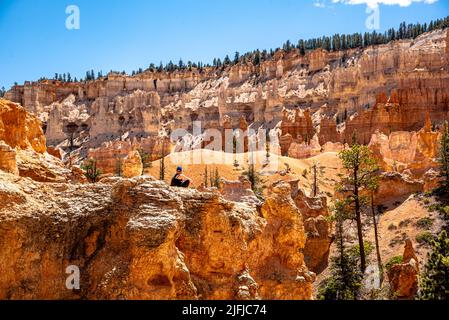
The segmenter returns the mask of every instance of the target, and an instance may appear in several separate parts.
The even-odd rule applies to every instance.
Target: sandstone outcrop
[[[419,266],[417,258],[411,241],[408,238],[406,241],[402,262],[400,264],[396,264],[392,266],[388,273],[388,276],[392,294],[399,299],[413,299],[417,292],[418,288],[418,282]]]
[[[26,109],[35,113],[46,122],[46,131],[49,144],[58,145],[73,138],[79,139],[75,147],[97,148],[103,143],[123,137],[134,138],[156,137],[160,132],[170,133],[180,128],[192,132],[194,121],[201,121],[202,130],[211,129],[223,130],[225,116],[229,117],[229,128],[236,129],[246,127],[256,130],[262,127],[266,129],[279,128],[282,154],[287,154],[292,143],[301,144],[317,133],[320,146],[330,142],[350,142],[355,131],[360,142],[368,144],[375,131],[388,135],[396,131],[419,131],[430,118],[431,124],[440,124],[448,116],[449,63],[447,53],[447,29],[424,34],[413,40],[402,40],[367,48],[333,52],[318,50],[301,55],[298,49],[288,52],[278,51],[273,57],[257,66],[250,63],[221,68],[192,69],[170,72],[160,72],[150,69],[138,75],[130,76],[113,73],[94,81],[67,83],[46,80],[15,86],[6,93],[6,98],[23,104]],[[424,135],[422,141],[426,148],[432,146]]]
[[[331,244],[333,240],[330,223],[328,219],[330,214],[327,205],[327,198],[323,195],[319,195],[316,197],[308,197],[302,190],[298,188],[298,180],[290,181],[292,188],[292,197],[294,200],[296,205],[301,213],[304,220],[305,229],[307,234],[307,238],[304,250],[305,263],[309,269],[316,273],[320,273],[327,267]]]
[[[412,172],[413,176],[419,178],[430,169],[438,167],[438,159],[440,134],[439,132],[434,132],[429,128],[426,127],[417,132],[399,131],[393,132],[388,136],[379,132],[372,135],[369,146],[384,171],[395,171],[402,172],[406,170]]]
[[[314,274],[307,270],[302,252],[306,239],[302,217],[290,196],[290,186],[283,184],[275,186],[259,212],[254,208],[227,201],[212,193],[201,193],[192,189],[170,189],[165,183],[142,177],[133,179],[110,178],[102,183],[82,185],[58,183],[44,184],[24,178],[14,179],[9,174],[0,172],[1,187],[0,192],[0,239],[4,245],[0,249],[0,299],[265,299],[311,299]],[[80,269],[80,290],[66,289],[67,271],[75,267]]]
[[[123,141],[116,140],[103,143],[100,147],[91,149],[90,148],[87,154],[88,158],[95,159],[98,169],[100,169],[103,174],[120,174],[121,168],[125,159],[131,152],[140,151],[144,152],[148,158],[147,161],[154,161],[170,153],[169,143],[167,139],[163,138],[157,138],[149,137],[138,139],[136,138]]]
[[[142,175],[143,169],[142,159],[138,151],[131,151],[125,158],[122,163],[122,176],[126,178],[130,178],[137,177]]]
[[[322,149],[320,145],[319,144],[317,136],[315,135],[310,141],[301,143],[293,142],[289,146],[287,154],[288,156],[296,159],[300,159],[312,157],[319,154],[320,153]]]
[[[222,178],[220,182],[220,186],[219,190],[224,199],[235,202],[243,202],[256,205],[260,203],[260,201],[255,195],[251,187],[251,183],[245,176],[240,176],[238,181],[230,181]]]
[[[0,170],[30,178],[36,181],[45,182],[83,182],[85,179],[76,167],[66,168],[61,160],[55,157],[49,155],[46,151],[46,140],[41,125],[41,121],[17,104],[1,99],[0,100]]]
[[[424,190],[424,183],[420,180],[414,180],[410,177],[405,174],[401,174],[397,172],[385,172],[387,173],[382,173],[380,177],[379,188],[375,194],[375,203],[380,204],[384,204],[390,202],[400,202],[409,196],[414,193],[421,192]]]
[[[4,141],[0,140],[0,170],[1,170],[15,174],[19,173],[17,166],[16,157],[16,151],[9,146]]]
[[[24,108],[19,105],[3,99],[0,99],[0,140],[2,140],[12,148],[25,149],[31,149],[38,153],[42,153],[46,152],[46,142],[39,119],[27,112]]]
[[[51,155],[60,160],[62,160],[63,156],[63,153],[61,149],[52,147],[47,147],[47,152]]]

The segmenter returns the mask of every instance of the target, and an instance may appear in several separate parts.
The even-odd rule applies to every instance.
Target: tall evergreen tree
[[[354,214],[353,218],[356,222],[357,226],[357,233],[360,251],[360,267],[363,274],[366,267],[366,259],[364,249],[363,228],[361,215],[362,211],[362,207],[366,201],[366,197],[362,193],[368,191],[376,176],[377,171],[378,173],[378,167],[376,161],[373,157],[370,149],[366,146],[361,145],[356,142],[356,137],[354,134],[353,143],[350,149],[341,151],[339,155],[346,173],[345,175],[340,175],[340,181],[337,187],[337,191],[341,192],[345,195],[347,195],[346,202],[347,205]]]
[[[335,223],[335,236],[337,251],[337,255],[331,259],[330,271],[331,273],[330,277],[325,280],[323,285],[319,288],[318,298],[322,300],[356,300],[361,286],[361,282],[363,275],[358,268],[358,257],[348,250],[345,243],[345,221],[352,219],[351,212],[347,212],[347,206],[345,201],[336,201],[334,209],[334,213],[332,217]]]
[[[231,61],[228,55],[226,55],[226,57],[224,59],[224,65],[228,66],[229,65],[231,64]]]
[[[204,177],[204,185],[207,189],[208,185],[208,168],[206,164],[205,168]]]
[[[429,259],[427,263],[421,279],[419,298],[423,300],[449,300],[449,239],[446,231],[442,231],[437,239],[432,242],[432,250],[429,256]]]
[[[236,64],[239,62],[240,58],[240,54],[239,52],[235,52],[234,59],[233,63]]]
[[[219,168],[215,168],[214,181],[214,185],[217,189],[220,188],[220,177],[218,169]]]
[[[440,167],[440,176],[442,179],[441,183],[441,187],[443,191],[449,192],[449,129],[448,122],[445,122],[443,127],[442,138],[441,136],[440,147],[439,157]]]
[[[165,139],[162,143],[161,157],[160,161],[159,172],[159,177],[161,181],[164,181],[165,179],[165,174],[166,170],[165,163]]]

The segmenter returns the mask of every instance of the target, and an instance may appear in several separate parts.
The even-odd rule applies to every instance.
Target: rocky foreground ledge
[[[0,299],[258,299],[311,299],[314,274],[305,266],[302,252],[305,246],[306,238],[302,215],[291,197],[290,183],[280,183],[272,187],[269,198],[259,207],[228,201],[213,193],[171,188],[164,183],[148,177],[130,179],[112,178],[98,184],[82,184],[42,183],[0,172],[0,243]],[[66,289],[67,266],[77,266],[80,270],[80,290]]]

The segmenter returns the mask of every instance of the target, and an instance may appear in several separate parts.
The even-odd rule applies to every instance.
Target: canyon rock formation
[[[372,137],[369,146],[384,171],[394,171],[401,172],[408,171],[415,177],[420,177],[428,171],[438,167],[439,144],[441,133],[437,131],[432,131],[431,128],[426,126],[426,127],[417,132],[399,131],[393,132],[388,136],[377,131]]]
[[[221,180],[219,193],[223,196],[223,198],[230,201],[239,202],[244,202],[254,204],[256,205],[260,203],[260,200],[256,196],[253,191],[251,186],[251,182],[244,176],[240,176],[238,181],[230,181],[222,178]]]
[[[360,49],[330,52],[321,49],[301,54],[299,50],[276,52],[273,57],[257,65],[247,62],[220,68],[193,68],[168,72],[149,69],[132,77],[112,72],[96,80],[72,83],[47,80],[16,85],[8,91],[0,103],[0,241],[5,245],[0,247],[0,299],[311,299],[315,277],[326,269],[333,239],[328,206],[329,194],[307,195],[299,188],[297,179],[307,160],[299,161],[280,174],[286,181],[271,180],[263,202],[256,197],[248,180],[242,177],[237,181],[220,180],[220,189],[177,189],[144,174],[144,161],[155,161],[171,153],[191,148],[206,148],[210,142],[221,142],[220,150],[248,151],[256,143],[260,152],[300,159],[343,150],[354,139],[370,147],[382,167],[381,186],[375,196],[377,204],[394,203],[413,193],[428,190],[437,183],[436,167],[441,123],[449,117],[449,30],[440,30],[424,34],[413,40],[402,40]],[[393,266],[388,275],[393,292],[400,298],[412,298],[416,292],[418,268],[411,242],[407,242],[403,263]],[[79,165],[88,159],[94,159],[102,175],[99,183],[88,184]],[[66,286],[68,268],[80,269],[80,290],[68,290]],[[336,182],[327,176],[323,184],[329,192]],[[235,179],[244,172],[244,162],[240,168],[230,169]],[[235,130],[228,138],[218,134]]]
[[[413,299],[417,292],[418,288],[418,281],[419,267],[418,260],[414,251],[412,242],[408,239],[406,242],[404,252],[401,263],[393,265],[388,273],[388,277],[391,288],[393,295],[399,299]]]
[[[143,166],[142,159],[138,151],[131,151],[125,158],[122,164],[122,176],[126,178],[131,178],[141,176],[143,172]]]
[[[80,160],[86,157],[87,149],[98,148],[105,142],[124,140],[132,144],[135,139],[148,139],[153,145],[159,136],[166,136],[180,129],[188,132],[178,132],[172,140],[172,146],[188,133],[201,138],[207,129],[236,129],[247,128],[256,132],[261,128],[275,131],[279,138],[282,154],[302,158],[314,153],[318,146],[308,147],[316,134],[320,146],[330,143],[349,143],[356,132],[359,142],[368,144],[376,131],[388,136],[394,132],[418,132],[429,122],[436,127],[448,118],[449,84],[448,30],[440,30],[424,34],[413,40],[402,40],[360,49],[332,52],[320,49],[301,55],[297,48],[289,52],[279,51],[272,58],[257,65],[242,63],[220,69],[209,67],[201,69],[194,68],[169,72],[160,72],[150,69],[134,76],[112,73],[94,81],[71,83],[47,80],[16,85],[4,95],[9,100],[21,103],[27,110],[36,113],[43,122],[49,145],[62,147],[66,152],[78,151]],[[426,150],[432,147],[426,137],[417,135]],[[194,132],[194,121],[201,123],[201,128]],[[150,148],[150,156],[161,157]],[[393,136],[389,140],[396,141],[401,137]],[[110,171],[110,166],[106,166],[105,171]],[[114,162],[113,158],[104,161]]]
[[[292,188],[292,197],[294,200],[303,217],[307,238],[304,250],[305,262],[309,269],[316,273],[320,273],[327,267],[330,249],[331,244],[333,240],[329,219],[330,213],[327,204],[327,198],[323,195],[317,195],[316,197],[308,196],[298,187],[298,180],[290,181]]]
[[[18,104],[2,99],[0,99],[0,169],[41,182],[77,182],[85,180],[83,176],[76,167],[66,168],[61,160],[54,157],[47,153],[46,140],[43,133],[41,121],[35,116],[31,114]]]
[[[45,141],[42,130],[36,133],[26,128],[40,121],[15,105],[10,105],[24,121],[4,121],[2,129],[10,135],[3,135],[0,174],[0,238],[3,245],[0,249],[0,299],[311,299],[315,274],[307,269],[303,253],[307,239],[302,215],[291,196],[291,186],[287,183],[278,183],[272,186],[264,204],[249,201],[242,203],[225,200],[221,195],[213,192],[200,192],[194,189],[172,188],[150,176],[130,179],[115,177],[103,178],[99,184],[71,183],[65,180],[43,181],[39,179],[41,168],[28,163],[30,174],[22,176],[8,164],[14,159],[12,150],[23,147],[23,152],[45,151],[38,142]],[[142,164],[138,151],[130,151],[122,167],[124,175],[141,174]],[[74,270],[80,270],[80,289],[68,289],[66,285],[69,274]],[[65,171],[60,160],[44,152],[38,161]],[[20,137],[28,142],[19,141],[10,133],[15,131],[23,133]],[[24,163],[32,158],[21,158]],[[242,180],[241,185],[249,186]]]

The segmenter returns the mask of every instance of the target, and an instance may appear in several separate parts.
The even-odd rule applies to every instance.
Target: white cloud
[[[357,5],[366,4],[368,7],[373,8],[377,8],[380,4],[387,5],[398,5],[402,7],[407,7],[416,2],[423,2],[427,4],[432,4],[437,2],[439,0],[332,0],[332,3],[340,3],[352,5]]]
[[[325,2],[322,0],[315,0],[313,5],[316,7],[321,8],[325,8],[326,6]]]

